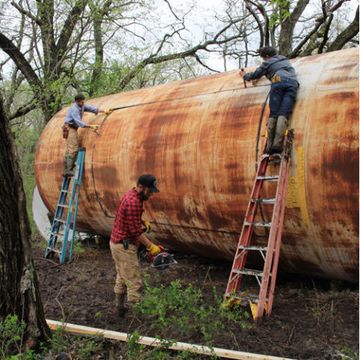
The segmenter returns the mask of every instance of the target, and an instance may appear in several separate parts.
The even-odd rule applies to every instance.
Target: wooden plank
[[[165,340],[162,341],[153,337],[141,336],[137,342],[138,343],[144,345],[155,347],[164,347],[164,344],[171,344],[165,348],[180,351],[188,351],[199,354],[211,356],[216,355],[223,358],[242,360],[292,360],[287,358],[270,356],[266,355],[248,353],[220,348],[212,348],[205,346],[181,342],[177,342],[173,343]],[[51,330],[55,330],[61,328],[67,332],[75,335],[90,336],[99,336],[104,338],[126,342],[128,342],[131,335],[126,333],[102,329],[62,322],[51,320],[46,320]]]

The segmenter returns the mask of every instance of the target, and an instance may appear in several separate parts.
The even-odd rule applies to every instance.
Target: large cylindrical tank
[[[88,129],[79,129],[82,146],[87,148],[84,178],[81,191],[78,224],[81,229],[106,236],[110,235],[118,203],[124,192],[134,186],[139,175],[152,172],[159,180],[160,192],[146,204],[146,218],[154,223],[153,237],[170,248],[211,257],[232,259],[238,239],[255,173],[257,129],[262,107],[270,87],[266,79],[245,88],[243,81],[237,72],[227,72],[89,100],[88,103],[104,109],[122,107],[109,116],[86,114],[85,121],[101,125],[99,135]],[[296,59],[292,62],[298,74],[300,85],[297,102],[290,122],[295,134],[286,208],[285,223],[280,261],[286,270],[353,281],[357,278],[358,264],[358,49],[349,49],[320,55]],[[36,182],[43,200],[49,210],[53,213],[59,195],[65,146],[61,129],[67,107],[52,118],[44,130],[38,143],[35,162]]]

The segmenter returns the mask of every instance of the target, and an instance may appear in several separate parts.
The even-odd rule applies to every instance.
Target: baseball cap
[[[142,185],[150,189],[151,192],[155,193],[159,192],[159,190],[156,186],[157,184],[157,180],[153,175],[147,174],[143,174],[145,175],[141,175],[138,180],[138,184]]]

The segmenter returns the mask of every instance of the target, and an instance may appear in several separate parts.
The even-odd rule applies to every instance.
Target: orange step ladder
[[[232,305],[235,304],[249,304],[254,319],[258,320],[265,315],[271,314],[275,289],[284,221],[286,194],[290,164],[290,157],[293,138],[294,137],[293,130],[289,130],[286,135],[284,141],[284,149],[282,154],[276,154],[270,155],[263,152],[259,164],[244,220],[241,233],[225,293],[225,303]],[[255,277],[260,289],[258,293],[249,293],[241,289],[242,281],[244,276],[250,276]],[[246,267],[249,252],[256,252],[261,255],[264,264],[262,270],[251,269]],[[257,246],[252,243],[255,228],[264,228],[268,230],[267,246]],[[271,222],[259,221],[257,219],[258,208],[263,205],[267,205],[272,207],[272,213]],[[265,182],[277,182],[275,197],[265,198],[261,196]],[[279,172],[275,175],[266,173],[270,164],[279,164]]]

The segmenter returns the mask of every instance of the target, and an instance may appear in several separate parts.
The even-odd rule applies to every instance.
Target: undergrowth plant
[[[20,321],[16,315],[8,315],[0,324],[0,359],[5,360],[35,360],[40,359],[40,356],[36,354],[33,350],[29,350],[25,352],[22,352],[22,343],[26,325],[24,321]]]
[[[162,285],[158,286],[153,286],[149,285],[148,279],[145,277],[145,288],[143,300],[134,308],[135,312],[144,316],[149,322],[149,327],[156,336],[168,338],[170,333],[172,337],[187,339],[191,339],[196,335],[200,334],[205,344],[209,346],[213,346],[214,338],[218,331],[225,328],[225,320],[236,323],[237,327],[244,328],[248,326],[249,313],[240,308],[233,312],[226,311],[221,307],[222,299],[217,296],[214,289],[211,295],[212,299],[208,296],[204,298],[202,291],[190,284],[185,286],[178,280],[173,281],[167,286]]]

